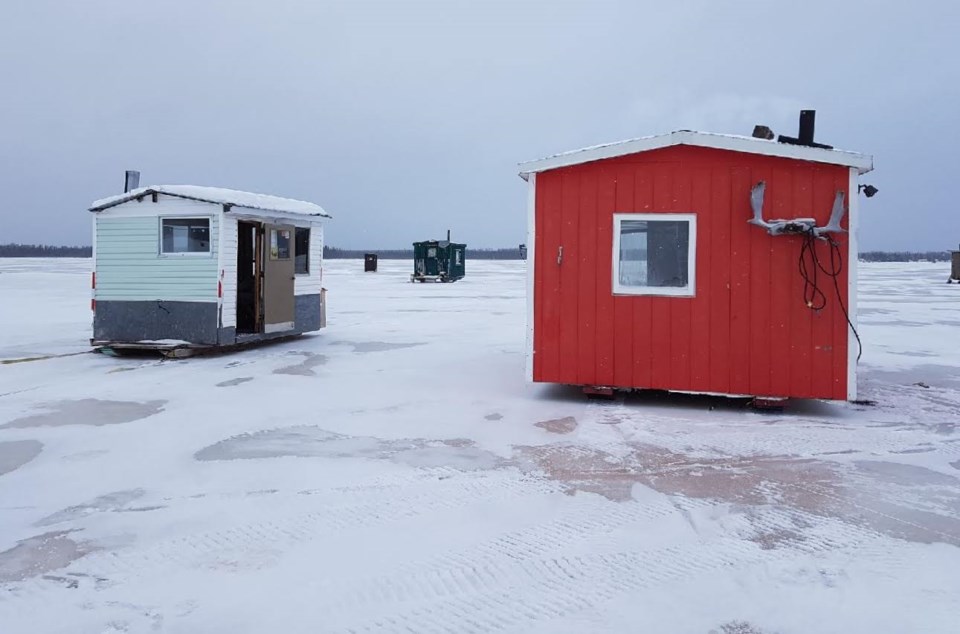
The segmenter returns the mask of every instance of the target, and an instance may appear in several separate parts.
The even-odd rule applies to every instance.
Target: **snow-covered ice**
[[[150,356],[112,358],[88,353],[89,261],[0,259],[0,633],[193,632],[679,632],[684,633],[957,632],[960,599],[960,286],[947,284],[943,264],[861,264],[859,313],[864,344],[859,395],[876,405],[795,402],[779,415],[749,412],[740,401],[690,396],[637,395],[608,402],[589,402],[572,390],[524,382],[524,268],[519,262],[469,262],[467,278],[452,285],[409,284],[408,262],[381,261],[379,274],[363,274],[361,261],[328,261],[323,275],[330,302],[327,330],[292,341],[225,355],[166,361]]]

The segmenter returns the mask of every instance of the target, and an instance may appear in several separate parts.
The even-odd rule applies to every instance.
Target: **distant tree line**
[[[0,245],[0,257],[38,257],[42,258],[65,257],[83,258],[92,256],[92,247],[86,246],[75,247],[23,244],[12,243]],[[407,249],[353,250],[324,246],[324,257],[330,259],[354,259],[363,258],[366,253],[374,253],[383,259],[413,259],[413,249]],[[482,260],[505,260],[520,259],[519,248],[504,248],[502,249],[468,249],[468,258]]]
[[[92,248],[88,246],[54,246],[10,243],[0,245],[0,257],[34,257],[49,258],[60,257],[87,258],[92,256]],[[952,252],[944,251],[911,252],[903,251],[890,252],[884,251],[867,251],[860,254],[860,260],[870,262],[941,262],[950,261]],[[324,246],[324,257],[330,259],[361,259],[365,253],[374,253],[383,259],[413,259],[413,249],[351,250]],[[474,260],[520,260],[520,253],[517,247],[496,249],[468,249],[467,258]]]
[[[413,249],[405,249],[399,250],[395,249],[351,250],[324,246],[324,259],[354,259],[363,258],[366,253],[373,253],[382,259],[413,259]],[[472,249],[468,247],[466,255],[468,259],[477,260],[520,260],[520,253],[519,248],[483,249]]]
[[[88,258],[92,256],[92,247],[88,246],[70,247],[72,246],[55,246],[11,243],[0,245],[0,257],[32,257],[51,258],[55,257]]]
[[[860,253],[860,260],[868,262],[943,262],[951,260],[951,253],[947,251],[907,252],[893,252],[869,251]]]

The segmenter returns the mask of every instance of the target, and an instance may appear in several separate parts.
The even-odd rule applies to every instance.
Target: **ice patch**
[[[24,581],[64,567],[96,549],[87,543],[75,541],[66,536],[73,531],[60,531],[41,534],[18,542],[17,546],[0,553],[0,583]]]
[[[775,507],[838,520],[870,529],[889,536],[919,543],[939,542],[960,545],[960,480],[922,467],[892,462],[857,461],[853,473],[838,464],[789,456],[713,456],[692,455],[640,443],[626,443],[631,449],[625,453],[611,453],[599,448],[564,444],[517,448],[520,455],[534,463],[549,479],[564,482],[571,494],[579,491],[595,493],[617,502],[632,501],[634,485],[640,484],[667,495],[731,503],[746,508]],[[794,537],[791,531],[774,528],[770,533],[753,533],[750,538],[767,547],[789,541]],[[913,490],[921,486],[925,497],[915,499],[899,496],[893,486]]]
[[[443,466],[465,470],[493,469],[503,465],[505,461],[493,453],[476,448],[474,442],[466,439],[430,440],[420,439],[398,439],[394,440],[344,435],[309,426],[295,427],[263,431],[231,437],[196,452],[195,459],[204,461],[273,458],[288,456],[318,458],[346,458],[381,459],[418,467],[430,467]]]
[[[367,353],[388,351],[408,348],[426,345],[425,342],[403,343],[393,343],[378,341],[355,342],[345,341],[336,341],[332,345],[347,345],[353,347],[353,352],[362,354]]]
[[[0,476],[13,471],[30,462],[40,454],[43,448],[43,444],[35,440],[22,440],[18,441],[10,441],[0,442]]]
[[[290,353],[305,357],[301,363],[283,367],[273,371],[273,374],[305,376],[316,376],[314,369],[315,368],[326,363],[328,358],[325,355],[306,352]]]
[[[956,487],[960,492],[960,480],[954,477],[936,472],[923,467],[895,462],[873,461],[862,460],[854,462],[858,469],[864,473],[872,475],[875,479],[902,486],[914,486],[937,485],[949,487]]]
[[[67,400],[44,404],[42,407],[51,411],[19,418],[0,427],[12,428],[56,427],[68,425],[84,425],[99,426],[131,422],[145,418],[161,412],[167,400],[157,400],[144,402],[124,401],[114,401],[94,399],[82,399],[80,400]]]
[[[82,461],[111,453],[106,449],[97,449],[95,450],[89,450],[66,455],[61,459],[67,461]]]
[[[234,386],[249,382],[255,379],[252,377],[241,377],[233,379],[220,382],[215,385],[218,387],[227,387]]]
[[[141,497],[146,493],[143,489],[134,489],[114,492],[97,497],[83,504],[72,506],[47,516],[36,522],[34,526],[43,527],[84,518],[95,513],[115,511],[122,510],[131,502]]]
[[[550,433],[557,434],[568,434],[572,432],[576,429],[578,424],[576,418],[570,416],[561,418],[542,421],[535,423],[535,426],[543,429]]]

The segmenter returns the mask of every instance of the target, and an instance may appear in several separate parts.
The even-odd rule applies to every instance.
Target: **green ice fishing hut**
[[[414,272],[411,276],[411,282],[417,281],[422,282],[428,281],[453,282],[463,278],[465,274],[465,256],[466,244],[460,243],[454,243],[450,241],[450,231],[448,230],[446,240],[438,241],[426,241],[413,243],[414,251]]]

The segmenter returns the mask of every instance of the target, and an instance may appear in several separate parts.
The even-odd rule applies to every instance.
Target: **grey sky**
[[[111,0],[5,0],[0,14],[0,241],[90,244],[89,202],[121,190],[123,169],[141,169],[144,184],[185,183],[230,187],[305,199],[325,206],[335,217],[327,227],[327,243],[351,248],[400,246],[453,229],[454,237],[477,247],[509,246],[524,241],[526,193],[515,163],[582,146],[685,128],[747,134],[757,122],[793,135],[801,106],[818,109],[817,140],[875,155],[876,171],[864,178],[881,192],[862,205],[862,249],[956,249],[960,233],[954,186],[960,99],[960,5],[952,1],[907,3],[886,1],[726,2],[487,1],[354,2],[213,0],[146,2]]]

